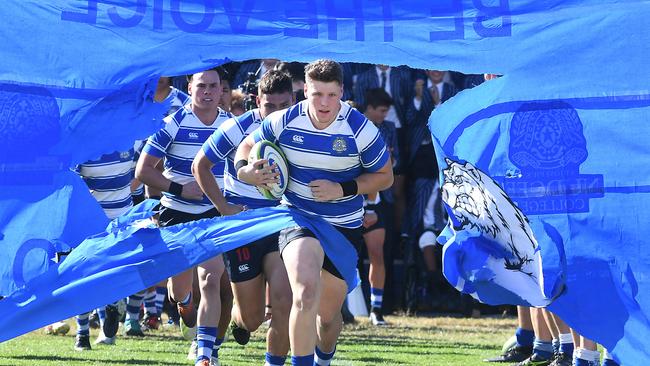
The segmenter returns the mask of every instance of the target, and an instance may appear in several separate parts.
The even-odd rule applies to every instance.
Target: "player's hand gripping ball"
[[[269,184],[269,188],[257,186],[258,191],[267,199],[280,199],[284,193],[287,187],[289,178],[288,171],[288,164],[283,152],[277,145],[269,141],[261,140],[254,145],[251,150],[249,156],[249,164],[256,160],[265,159],[268,161],[268,165],[276,164],[279,175],[277,183]]]

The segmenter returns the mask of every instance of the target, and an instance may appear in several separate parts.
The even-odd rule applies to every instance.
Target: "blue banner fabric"
[[[646,75],[613,86],[588,74],[539,78],[514,73],[485,83],[458,96],[434,112],[429,121],[441,169],[443,196],[452,220],[442,237],[445,247],[444,272],[452,284],[482,301],[494,304],[510,303],[548,307],[581,334],[602,344],[625,365],[642,364],[650,358],[649,348],[641,346],[650,335],[650,284],[647,274],[650,270],[650,251],[645,249],[650,233],[650,176],[646,167],[650,154],[645,142],[650,133],[650,92],[647,87],[650,77]]]
[[[26,281],[26,285],[0,301],[0,342],[10,339],[53,322],[70,317],[130,295],[195,266],[213,257],[279,231],[283,228],[297,225],[308,228],[319,238],[325,252],[345,279],[350,291],[358,285],[356,266],[358,258],[354,248],[341,233],[324,220],[284,206],[246,211],[237,215],[196,221],[158,229],[149,218],[152,214],[151,210],[157,201],[147,200],[111,223],[103,233],[88,238],[75,249],[59,264],[52,265],[47,271],[32,279]]]

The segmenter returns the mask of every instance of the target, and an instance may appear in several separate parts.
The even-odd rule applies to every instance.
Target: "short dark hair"
[[[288,73],[293,81],[305,81],[305,63],[295,62],[283,62],[281,61],[276,64],[274,68],[275,70],[279,70]]]
[[[211,71],[216,71],[219,75],[220,80],[222,80],[227,79],[225,70],[222,67],[218,66],[209,69],[186,75],[187,83],[191,83],[194,74],[202,72]]]
[[[305,66],[305,72],[306,78],[317,81],[326,82],[336,82],[340,85],[343,85],[343,76],[342,69],[339,63],[335,61],[326,59],[320,59],[310,63]]]
[[[393,103],[391,96],[382,88],[374,88],[366,90],[365,94],[365,98],[366,106],[371,106],[375,108],[382,106],[390,107]]]
[[[285,72],[278,70],[268,70],[260,79],[258,85],[258,94],[279,94],[287,92],[291,94],[293,91],[293,87],[292,80],[289,74]]]

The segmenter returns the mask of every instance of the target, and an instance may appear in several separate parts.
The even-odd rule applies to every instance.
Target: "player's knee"
[[[367,248],[368,252],[368,256],[369,256],[371,261],[376,263],[377,265],[379,262],[383,262],[383,248],[380,246],[374,245],[372,246],[368,246]]]
[[[240,326],[251,332],[255,331],[261,325],[264,320],[264,316],[263,312],[256,312],[254,313],[241,311],[241,322]]]
[[[342,322],[342,318],[340,310],[336,311],[323,311],[321,310],[319,314],[318,320],[318,324],[320,328],[325,330],[329,328]]]
[[[274,314],[286,314],[287,318],[290,311],[292,303],[292,297],[291,292],[287,292],[289,293],[275,294],[272,300],[272,308]]]
[[[315,286],[305,286],[295,290],[293,296],[293,300],[292,307],[300,311],[310,311],[316,308],[317,304],[317,294]]]
[[[218,276],[212,273],[208,273],[206,274],[200,278],[200,285],[201,289],[203,292],[208,291],[213,291],[217,293],[219,293],[220,287],[220,276]]]

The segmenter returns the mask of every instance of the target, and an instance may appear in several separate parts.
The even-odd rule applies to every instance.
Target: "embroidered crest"
[[[341,137],[336,137],[338,138],[335,138],[332,145],[332,149],[337,153],[341,153],[347,150],[347,143],[345,139]]]

